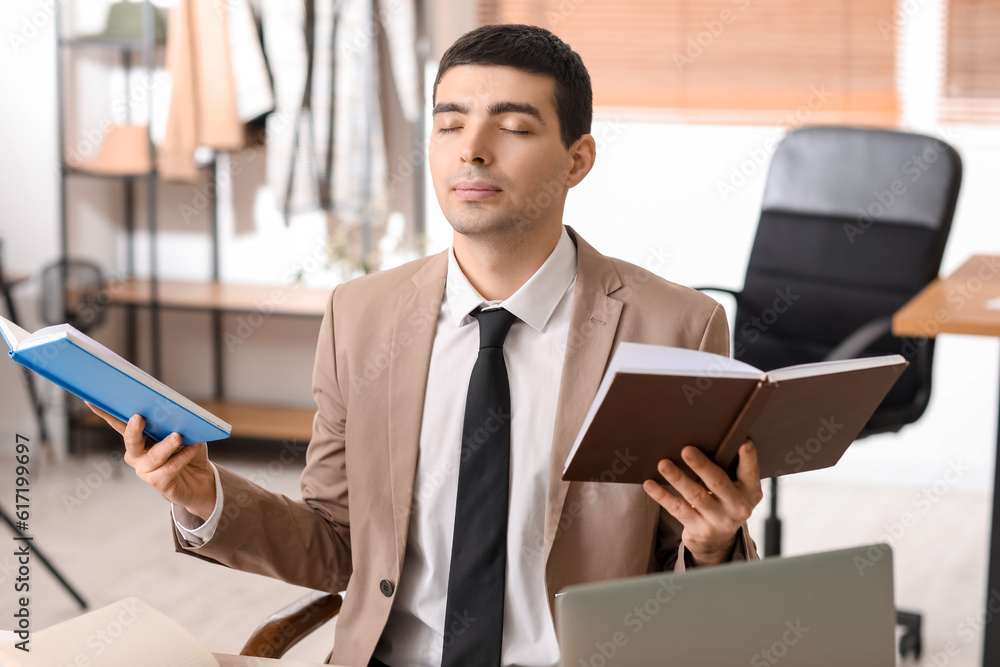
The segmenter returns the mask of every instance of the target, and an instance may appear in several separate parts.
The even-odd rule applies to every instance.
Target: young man
[[[503,25],[480,28],[461,37],[444,55],[435,85],[430,165],[438,202],[455,232],[452,250],[345,283],[334,290],[321,328],[313,380],[317,412],[302,479],[302,501],[274,494],[208,461],[205,444],[181,448],[176,435],[145,449],[139,416],[126,425],[106,417],[125,437],[127,463],[174,504],[177,550],[214,562],[322,591],[346,591],[330,662],[353,665],[556,665],[559,657],[551,614],[552,597],[566,585],[757,557],[744,523],[762,495],[754,447],[742,445],[736,482],[692,446],[684,455],[700,482],[663,460],[659,470],[681,498],[649,480],[646,485],[565,483],[559,476],[616,343],[631,340],[728,353],[728,328],[723,309],[709,298],[599,253],[561,221],[566,193],[585,178],[595,161],[590,79],[578,55],[550,32],[531,26]],[[391,349],[388,365],[372,363]]]

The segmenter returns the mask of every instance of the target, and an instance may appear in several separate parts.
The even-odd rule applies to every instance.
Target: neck
[[[454,248],[456,259],[465,276],[476,290],[487,300],[505,300],[515,293],[543,264],[555,248],[562,232],[562,222],[535,230],[529,235],[507,236],[501,237],[454,234]]]

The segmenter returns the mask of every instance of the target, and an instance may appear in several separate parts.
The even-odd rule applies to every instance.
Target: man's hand
[[[123,436],[126,451],[123,460],[135,470],[138,477],[155,488],[168,501],[183,506],[192,514],[206,521],[211,516],[216,503],[216,492],[214,472],[209,462],[206,442],[182,447],[180,434],[174,433],[146,449],[146,440],[143,434],[144,420],[141,415],[134,415],[127,424],[94,406],[88,403],[88,407]]]
[[[683,498],[678,497],[651,479],[644,483],[645,492],[683,525],[682,541],[698,565],[715,564],[728,561],[732,555],[738,531],[763,497],[756,451],[749,439],[739,448],[737,478],[735,482],[718,466],[695,447],[689,446],[682,449],[682,458],[703,483],[694,480],[666,458],[658,463],[658,469],[665,479]]]

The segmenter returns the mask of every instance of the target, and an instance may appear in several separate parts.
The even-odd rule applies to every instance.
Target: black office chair
[[[101,268],[91,261],[79,259],[62,259],[48,264],[42,269],[41,280],[40,305],[41,320],[47,325],[68,323],[84,333],[98,325],[104,318],[107,304],[102,293],[105,283]]]
[[[84,333],[89,332],[104,320],[108,305],[108,295],[102,270],[96,263],[87,260],[66,258],[48,264],[42,268],[39,310],[41,319],[46,326],[67,323]],[[71,452],[74,435],[73,425],[78,422],[72,415],[90,415],[89,411],[76,399],[70,397],[67,409],[71,415],[69,436]]]
[[[760,219],[741,292],[717,288],[700,288],[731,293],[736,299],[734,356],[765,371],[795,364],[898,353],[911,363],[858,437],[898,430],[921,417],[930,399],[934,340],[898,338],[891,335],[891,315],[937,276],[954,213],[962,176],[961,158],[952,147],[932,137],[885,130],[841,127],[809,127],[790,132],[777,147],[768,172]],[[770,515],[765,522],[765,555],[779,555],[781,550],[781,522],[777,515],[778,479],[771,479]],[[900,643],[900,652],[921,655],[920,615],[898,611],[898,622],[909,630]]]

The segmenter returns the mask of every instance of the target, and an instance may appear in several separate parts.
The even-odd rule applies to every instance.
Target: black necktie
[[[480,331],[480,350],[470,378],[463,431],[452,555],[447,595],[442,667],[485,667],[500,665],[503,626],[510,459],[510,390],[503,352],[504,339],[517,317],[503,309],[481,311],[477,309],[471,314],[478,319]]]

